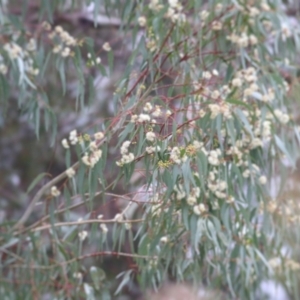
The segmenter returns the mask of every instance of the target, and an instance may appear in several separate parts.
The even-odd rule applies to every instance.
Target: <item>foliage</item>
[[[73,98],[72,108],[82,115],[95,99],[95,73],[108,78],[116,67],[113,41],[105,42],[100,52],[92,38],[72,36],[67,30],[53,21],[56,14],[80,9],[82,2],[41,1],[38,25],[30,31],[22,25],[27,3],[23,8],[24,14],[13,15],[3,0],[1,7],[0,89],[3,120],[10,107],[10,98],[16,98],[20,111],[33,126],[37,138],[46,133],[50,144],[60,146],[65,152],[65,171],[49,180],[47,173],[38,174],[26,191],[31,199],[18,221],[6,220],[1,224],[1,278],[0,299],[42,299],[50,295],[51,299],[108,299],[126,291],[135,283],[143,290],[150,287],[158,288],[164,281],[187,281],[213,289],[219,289],[230,298],[249,299],[262,296],[261,283],[269,279],[280,281],[289,294],[298,297],[299,264],[292,255],[286,256],[282,250],[287,242],[273,215],[276,205],[272,197],[272,186],[278,179],[286,161],[294,166],[298,153],[299,132],[292,115],[293,106],[289,101],[290,83],[285,79],[295,73],[296,55],[300,49],[298,24],[291,24],[279,1],[176,1],[135,1],[105,1],[105,8],[97,0],[93,4],[96,25],[99,11],[120,21],[119,31],[124,35],[123,47],[131,51],[124,71],[109,102],[111,110],[108,116],[84,131],[74,128],[59,142],[57,124],[66,94]],[[117,276],[106,266],[107,256],[121,262],[123,271]],[[115,201],[123,203],[113,215],[102,209]],[[47,84],[57,78],[61,81],[54,94]]]

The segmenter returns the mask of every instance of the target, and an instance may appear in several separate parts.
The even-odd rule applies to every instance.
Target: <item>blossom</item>
[[[116,214],[114,218],[115,221],[118,222],[122,222],[123,220],[124,219],[122,214]]]
[[[200,12],[200,17],[202,21],[206,20],[209,15],[209,12],[206,10],[204,10]]]
[[[208,71],[204,71],[202,75],[204,77],[202,78],[209,79],[211,78],[211,73]]]
[[[85,240],[88,235],[88,232],[84,230],[82,232],[81,230],[78,234],[79,240],[82,242]]]
[[[160,106],[156,105],[155,108],[155,109],[152,113],[152,114],[154,117],[158,117],[162,114]]]
[[[188,205],[192,206],[193,205],[196,203],[197,203],[197,199],[194,195],[190,195],[188,196],[186,202],[187,200]]]
[[[111,51],[111,47],[109,43],[107,42],[105,42],[102,47],[103,49],[104,50],[108,52]]]
[[[70,55],[71,51],[72,50],[68,47],[65,47],[61,53],[62,58],[63,57],[66,57]]]
[[[212,72],[213,75],[215,76],[219,76],[219,73],[215,68]]]
[[[73,278],[80,279],[82,279],[83,276],[81,272],[76,272],[74,273],[73,274]]]
[[[164,244],[168,242],[168,237],[164,236],[160,238],[160,242]]]
[[[105,235],[108,231],[108,229],[106,225],[107,224],[102,224],[104,223],[100,224],[100,228]]]
[[[147,114],[140,114],[138,117],[138,122],[140,122],[140,123],[148,121],[148,123],[151,119],[149,115]]]
[[[7,53],[10,59],[13,60],[19,57],[23,57],[24,55],[24,53],[21,47],[15,43],[6,43],[3,47],[3,48]]]
[[[193,208],[194,213],[198,215],[200,215],[206,212],[206,208],[204,204],[202,203],[198,204],[200,205],[195,205]]]
[[[153,146],[148,146],[150,147],[146,147],[145,150],[148,154],[151,154],[155,152],[156,148]]]
[[[220,149],[216,149],[218,150],[212,150],[209,152],[208,161],[210,164],[216,166],[220,164],[219,156],[221,153]]]
[[[72,168],[68,168],[66,171],[67,176],[70,178],[74,177],[75,173],[75,170]]]
[[[69,145],[67,139],[63,139],[61,142],[63,147],[66,149],[70,148],[69,147]]]
[[[77,132],[78,131],[74,130],[70,132],[69,137],[69,138],[71,145],[75,145],[78,141]]]
[[[151,142],[154,142],[156,138],[156,136],[154,132],[150,131],[151,132],[147,132],[146,135],[146,139]]]
[[[242,85],[242,80],[239,78],[234,78],[232,81],[232,85],[235,87],[241,87]]]
[[[168,109],[165,113],[165,114],[168,118],[171,114],[172,116],[172,112],[169,110]]]
[[[97,140],[100,140],[104,137],[104,133],[102,132],[98,132],[94,134],[94,138]]]
[[[275,109],[274,112],[275,116],[277,117],[280,122],[280,123],[285,124],[289,122],[289,116],[278,109]]]
[[[260,184],[265,185],[267,183],[267,179],[266,176],[263,175],[258,178],[260,179],[258,179]]]
[[[144,27],[146,25],[147,21],[146,17],[145,16],[141,16],[138,18],[138,22],[141,27]]]
[[[122,155],[127,154],[128,152],[128,147],[129,147],[131,142],[127,140],[128,141],[124,141],[121,147],[120,151]]]
[[[146,102],[148,103],[145,103],[145,105],[143,109],[145,112],[148,112],[152,110],[153,108],[152,104],[150,102]]]
[[[216,21],[216,20],[212,22],[212,29],[216,31],[218,31],[222,29],[222,23],[220,21]]]
[[[51,195],[54,197],[58,197],[61,193],[57,188],[56,186],[52,186],[51,189]]]

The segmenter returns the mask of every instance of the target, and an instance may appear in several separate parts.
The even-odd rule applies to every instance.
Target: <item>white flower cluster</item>
[[[28,43],[27,42],[26,49],[29,51],[35,51],[36,49],[36,43],[35,39],[31,38]]]
[[[150,102],[146,102],[143,111],[146,112],[150,113],[152,111],[151,115],[154,117],[158,117],[162,115],[162,113],[161,109],[159,105],[155,105],[154,109],[153,111],[153,106]],[[135,118],[136,119],[138,119],[138,122],[151,121],[151,119],[149,115],[145,114],[141,114],[137,117],[136,115]]]
[[[203,78],[209,80],[212,76],[210,72],[208,71],[203,71],[202,76]]]
[[[252,83],[257,81],[257,77],[255,68],[251,67],[249,67],[249,68],[241,70],[237,72],[235,77],[232,81],[232,85],[235,87],[241,87],[244,81],[245,82]]]
[[[208,161],[211,165],[216,166],[220,165],[221,161],[219,157],[222,155],[220,154],[222,154],[220,149],[214,149],[216,150],[211,150],[208,154]]]
[[[259,177],[258,180],[261,185],[265,185],[267,182],[267,177],[263,175]]]
[[[142,113],[140,114],[136,117],[135,118],[133,114],[131,121],[133,122],[133,119],[135,123],[137,121],[138,123],[149,122],[151,121],[151,118],[149,114],[144,114]]]
[[[133,153],[129,152],[128,148],[129,148],[131,142],[129,141],[124,141],[122,145],[120,151],[122,158],[118,161],[116,162],[117,166],[123,166],[125,164],[131,163],[134,159],[135,158]]]
[[[249,178],[251,176],[255,176],[259,174],[260,173],[260,169],[256,164],[252,164],[251,166],[251,170],[248,168],[243,171],[242,176],[245,178]],[[246,166],[250,165],[246,162],[244,162],[244,165]]]
[[[87,238],[88,234],[88,232],[84,230],[82,232],[81,230],[78,234],[79,240],[82,242]]]
[[[14,60],[20,58],[22,59],[24,64],[23,64],[22,68],[18,65],[20,69],[20,72],[25,70],[27,72],[31,75],[35,76],[39,74],[39,69],[34,67],[34,63],[32,58],[30,56],[32,55],[28,52],[36,50],[35,49],[35,40],[30,38],[29,42],[25,48],[23,49],[17,44],[13,42],[7,43],[3,46],[3,48],[7,53],[8,57],[12,60]],[[7,73],[8,69],[4,62],[3,63],[3,58],[0,54],[0,72],[4,75]]]
[[[186,161],[188,157],[187,156],[185,153],[181,158],[181,152],[179,148],[175,146],[175,147],[172,148],[170,155],[170,159],[176,163],[176,164],[180,164]]]
[[[154,132],[150,131],[146,133],[146,140],[151,141],[149,142],[154,142],[156,140],[156,136]]]
[[[124,219],[123,215],[121,214],[116,214],[114,218],[115,221],[119,223],[123,221]]]
[[[145,105],[143,109],[145,112],[149,112],[153,109],[153,105],[149,102],[146,102],[148,103],[145,103]]]
[[[68,168],[66,171],[67,176],[70,178],[74,177],[75,173],[75,170],[72,168]]]
[[[69,135],[69,140],[71,145],[76,145],[78,143],[77,130],[72,130]]]
[[[215,31],[219,31],[221,30],[223,26],[221,22],[216,20],[212,22],[212,29]]]
[[[75,46],[77,42],[75,38],[73,38],[66,30],[65,32],[61,26],[56,26],[53,32],[51,32],[48,36],[50,39],[59,38],[61,43],[54,46],[53,51],[53,53],[59,54],[63,57],[67,57],[71,54],[71,50],[70,48],[71,46]]]
[[[13,42],[9,43],[6,43],[3,47],[3,48],[7,53],[10,59],[13,60],[18,58],[18,57],[22,58],[26,55],[25,54],[21,47],[15,43]]]
[[[97,144],[95,141],[91,141],[89,147],[90,153],[85,152],[84,156],[82,157],[82,161],[85,165],[90,167],[93,168],[100,159],[102,156],[102,151],[100,148],[99,150]]]
[[[224,101],[221,101],[217,104],[210,104],[208,105],[211,112],[211,119],[215,119],[219,114],[222,114],[226,120],[232,118],[232,115],[229,104]]]
[[[226,151],[226,155],[230,155],[233,156],[236,161],[236,165],[239,166],[243,164],[243,159],[242,161],[243,156],[243,152],[237,147],[237,145],[233,146],[232,146]]]
[[[155,146],[149,146],[145,148],[145,151],[149,154],[151,154],[155,152],[158,152],[162,149],[158,146],[154,147]]]
[[[104,138],[104,133],[102,132],[96,132],[94,135],[95,140],[100,140]]]
[[[61,193],[57,188],[56,186],[52,186],[51,189],[51,195],[54,197],[58,197]]]
[[[205,205],[202,203],[199,204],[194,206],[193,209],[193,210],[196,215],[200,215],[204,214],[207,210]]]
[[[29,59],[27,59],[24,63],[25,70],[30,74],[36,76],[39,74],[39,69],[34,67],[33,65],[34,65],[33,61],[30,57]]]
[[[169,240],[167,236],[164,236],[160,238],[160,242],[163,244],[166,244]]]
[[[106,225],[107,224],[102,223],[101,225],[100,223],[100,228],[105,235],[108,231],[108,229]]]
[[[182,184],[178,184],[173,187],[175,188],[173,188],[176,193],[176,200],[181,200],[185,198],[186,196],[186,192],[185,192],[183,187]]]
[[[149,8],[155,12],[159,12],[164,6],[162,4],[161,5],[159,0],[150,0],[149,7]]]
[[[200,188],[198,187],[193,187],[189,195],[188,196],[186,202],[187,200],[188,205],[192,206],[196,204],[197,203],[197,199],[200,195]]]
[[[210,13],[206,10],[202,10],[199,14],[200,17],[202,21],[204,21],[208,18],[209,14]]]
[[[216,180],[216,176],[214,172],[212,170],[209,174],[208,178],[208,182],[207,185],[210,191],[218,198],[222,199],[226,198],[227,194],[226,192],[227,186],[227,182],[219,179]]]
[[[168,0],[169,5],[166,15],[165,13],[165,17],[171,19],[172,22],[175,23],[181,24],[186,22],[186,16],[183,12],[182,14],[183,7],[179,2],[178,0]]]
[[[275,96],[274,91],[272,88],[269,88],[267,92],[268,93],[266,93],[262,95],[261,96],[261,101],[266,102],[264,103],[268,103],[274,100]]]
[[[207,154],[207,152],[205,148],[204,147],[204,143],[202,142],[200,142],[196,140],[194,140],[192,144],[195,148],[197,150],[201,150],[206,156]]]
[[[95,61],[90,59],[92,59],[92,56],[90,52],[89,54],[88,52],[87,57],[90,61],[91,62],[89,62],[91,66],[95,66],[95,62],[96,64],[100,64],[101,62],[101,58],[99,57],[96,58]]]
[[[284,124],[288,123],[290,119],[288,114],[283,113],[281,110],[277,109],[275,109],[274,112],[275,116],[276,116],[280,123]]]
[[[163,114],[162,113],[161,109],[159,105],[155,105],[154,111],[152,112],[152,116],[155,117],[159,117]]]
[[[227,39],[231,41],[234,44],[241,48],[245,48],[249,46],[250,45],[254,46],[255,45],[258,43],[258,40],[256,36],[252,34],[249,35],[245,32],[244,31],[241,35],[237,35],[237,34],[233,32],[230,36],[227,36]]]
[[[104,51],[108,51],[107,52],[111,51],[112,48],[111,47],[109,43],[107,42],[105,42],[102,47]]]
[[[147,38],[146,47],[150,50],[148,51],[153,52],[157,50],[157,47],[158,43],[156,39],[154,38],[149,38],[148,40]]]
[[[145,26],[147,22],[147,20],[145,16],[141,16],[138,18],[138,22],[141,27],[145,27]]]

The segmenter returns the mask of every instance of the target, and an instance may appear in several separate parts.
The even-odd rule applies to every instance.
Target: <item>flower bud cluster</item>
[[[66,31],[60,26],[56,26],[53,31],[47,36],[54,41],[55,45],[52,51],[56,54],[60,54],[63,57],[67,57],[73,54],[70,47],[74,46],[77,44],[77,40],[73,37]]]
[[[124,164],[128,164],[132,162],[134,159],[135,158],[133,153],[129,152],[129,150],[128,149],[131,143],[130,141],[124,141],[121,147],[120,152],[122,156],[120,160],[116,162],[117,166],[123,166]]]

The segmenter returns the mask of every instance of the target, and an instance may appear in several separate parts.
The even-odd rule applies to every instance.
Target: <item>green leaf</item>
[[[41,180],[45,177],[50,175],[47,173],[42,173],[38,175],[32,182],[28,188],[26,192],[27,193],[29,193]]]

